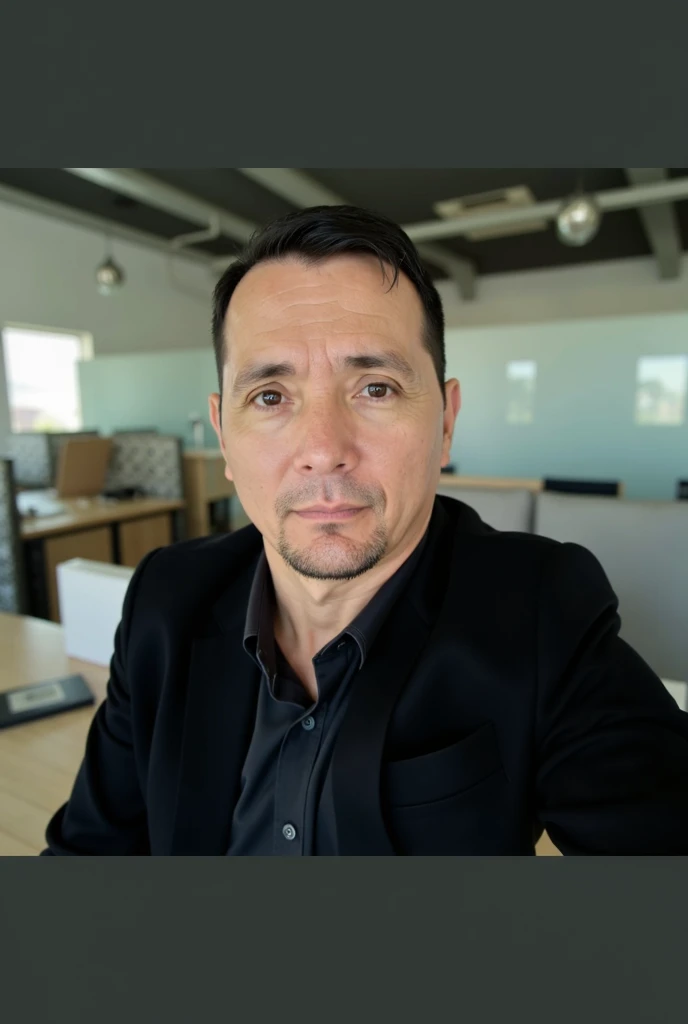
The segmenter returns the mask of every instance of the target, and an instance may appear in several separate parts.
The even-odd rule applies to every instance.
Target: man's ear
[[[441,465],[445,467],[449,462],[455,424],[461,406],[461,393],[460,382],[455,379],[451,379],[445,383],[445,406],[443,416],[443,434],[442,457]]]
[[[222,432],[221,417],[221,412],[222,396],[216,392],[209,395],[209,417],[213,428],[216,434],[225,462],[225,467],[224,474],[227,480],[233,481],[233,476],[227,461],[227,456]]]

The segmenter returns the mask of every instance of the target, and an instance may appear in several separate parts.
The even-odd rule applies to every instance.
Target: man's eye
[[[393,393],[394,389],[388,384],[380,382],[381,383],[373,383],[366,386],[365,385],[364,392],[369,392],[369,397],[376,399],[383,399],[390,396],[385,392]]]
[[[279,405],[282,397],[281,393],[271,390],[267,390],[260,393],[253,399],[254,403],[264,408],[275,407]],[[261,399],[264,401],[257,401]]]

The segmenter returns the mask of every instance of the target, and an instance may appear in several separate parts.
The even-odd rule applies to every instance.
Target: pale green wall
[[[206,446],[213,447],[217,443],[208,418],[208,395],[218,389],[213,352],[209,345],[207,350],[200,349],[98,357],[79,366],[83,424],[96,427],[106,434],[121,428],[156,427],[163,432],[177,435],[190,442],[189,414],[199,413],[205,422]]]
[[[677,478],[688,478],[688,419],[680,426],[637,426],[634,421],[636,363],[641,356],[688,354],[688,313],[572,321],[528,326],[458,329],[447,332],[447,372],[461,381],[463,403],[456,430],[452,456],[462,474],[539,477],[564,476],[604,477],[624,480],[628,498],[673,499]],[[506,422],[506,367],[509,360],[532,359],[538,364],[534,422],[513,426]]]

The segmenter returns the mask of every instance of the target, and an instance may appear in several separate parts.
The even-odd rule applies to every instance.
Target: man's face
[[[222,427],[219,418],[219,395],[210,395],[210,415],[241,504],[264,538],[298,574],[315,579],[348,579],[356,577],[414,540],[430,514],[441,466],[448,462],[453,426],[460,402],[458,381],[445,384],[447,403],[445,411],[432,359],[423,344],[424,319],[420,297],[404,274],[391,290],[375,258],[342,255],[310,266],[294,258],[257,265],[244,276],[231,298],[225,322],[226,356],[223,376]]]

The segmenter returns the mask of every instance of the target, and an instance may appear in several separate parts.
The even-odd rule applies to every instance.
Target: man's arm
[[[40,855],[149,855],[146,807],[139,784],[133,745],[129,685],[127,674],[127,649],[135,598],[142,575],[156,550],[143,557],[132,577],[125,596],[121,621],[116,631],[106,698],[97,711],[88,733],[85,755],[68,802],[58,810],[47,827],[46,838],[48,846]]]
[[[557,848],[564,854],[641,854],[666,855],[688,854],[688,715],[679,709],[657,675],[619,635],[618,601],[598,560],[586,548],[569,543],[554,546],[543,572],[538,639],[537,754],[538,758],[537,789],[538,816]]]

